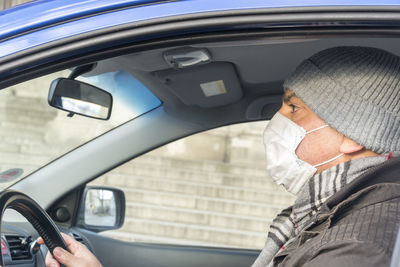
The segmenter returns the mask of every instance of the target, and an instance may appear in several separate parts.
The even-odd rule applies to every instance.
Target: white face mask
[[[323,128],[328,127],[328,125],[322,126],[307,132],[303,128],[284,116],[278,112],[273,117],[268,124],[264,132],[264,142],[266,154],[267,170],[268,172],[276,183],[284,186],[286,190],[295,195],[297,195],[300,190],[304,185],[317,171],[316,167],[326,164],[338,158],[344,154],[342,153],[329,160],[313,166],[306,162],[299,159],[295,152],[300,143],[304,139],[305,135]]]

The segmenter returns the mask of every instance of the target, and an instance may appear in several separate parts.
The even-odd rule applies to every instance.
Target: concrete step
[[[217,244],[238,247],[258,248],[262,247],[266,240],[267,232],[263,233],[248,231],[244,231],[222,228],[207,226],[203,226],[192,224],[184,224],[180,223],[159,221],[142,219],[128,218],[120,231],[132,233],[133,235],[137,234],[167,238],[185,240],[193,242],[197,242]]]
[[[178,179],[184,181],[188,181],[213,184],[231,186],[264,189],[270,189],[274,191],[284,191],[274,183],[265,170],[263,170],[263,176],[254,175],[254,171],[250,171],[247,174],[248,168],[242,168],[243,173],[239,173],[233,174],[228,172],[206,171],[203,169],[196,170],[189,167],[187,168],[182,166],[182,168],[174,167],[170,167],[162,165],[154,165],[143,163],[132,162],[131,164],[125,164],[125,166],[119,168],[113,172],[105,175],[110,178],[116,174],[127,176],[121,176],[121,179],[127,179],[128,181],[130,175],[149,177],[158,177],[166,179]]]
[[[180,223],[201,225],[215,227],[222,227],[227,229],[231,229],[247,231],[253,231],[263,233],[267,230],[273,218],[266,218],[251,216],[229,214],[229,213],[219,213],[210,211],[171,207],[149,204],[128,202],[126,208],[126,217],[139,219],[156,220],[167,222],[175,222]]]
[[[160,192],[152,190],[142,189],[134,189],[125,189],[126,202],[141,203],[164,206],[171,207],[175,207],[191,209],[204,210],[212,212],[217,212],[236,215],[253,216],[264,218],[272,218],[288,205],[265,203],[257,203],[238,200],[224,199],[200,196],[188,194],[179,194],[167,192]]]
[[[152,166],[154,169],[159,167],[164,169],[171,168],[181,170],[192,170],[197,172],[200,171],[206,173],[223,173],[228,174],[241,175],[245,174],[252,177],[264,178],[268,176],[264,166],[257,164],[242,164],[234,163],[236,164],[225,163],[221,161],[198,160],[170,158],[158,156],[153,156],[148,154],[139,157],[133,160],[131,164],[126,164],[120,167],[120,172],[124,172],[124,168],[127,168],[129,173],[132,164],[133,165],[138,164],[142,167],[146,165]]]
[[[239,187],[211,184],[196,182],[191,182],[174,179],[157,178],[129,175],[112,174],[107,177],[107,184],[124,188],[125,189],[139,189],[150,190],[160,192],[167,192],[179,194],[184,194],[223,199],[232,199],[250,202],[258,202],[262,203],[267,202],[270,204],[279,205],[290,205],[293,201],[293,199],[288,197],[286,193],[278,190],[274,187],[270,188],[262,186],[266,188],[257,189],[253,188]]]
[[[18,145],[29,144],[31,143],[38,144],[42,143],[44,138],[44,133],[41,131],[36,129],[34,130],[26,129],[28,130],[23,130],[22,127],[21,128],[17,130],[13,130],[9,128],[5,131],[1,132],[0,133],[0,137],[3,143]]]
[[[10,165],[14,166],[14,168],[17,166],[29,166],[34,166],[34,168],[37,168],[48,162],[52,160],[52,157],[48,155],[30,155],[22,154],[18,152],[4,152],[6,153],[0,152],[0,156],[2,163],[2,165]]]

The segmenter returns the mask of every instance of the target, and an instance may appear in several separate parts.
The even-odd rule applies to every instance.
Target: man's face
[[[302,160],[307,162],[312,165],[316,165],[332,158],[340,154],[340,146],[342,143],[344,136],[332,128],[331,127],[327,127],[306,135],[296,150],[297,156]],[[306,104],[291,91],[287,90],[283,97],[283,102],[279,112],[283,115],[308,131],[309,131],[322,126],[327,124],[313,112],[310,109]],[[335,161],[321,166],[317,168],[319,173],[320,172],[337,164]]]

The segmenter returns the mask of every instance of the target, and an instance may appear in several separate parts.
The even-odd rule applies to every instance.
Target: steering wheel
[[[66,244],[61,236],[59,229],[50,217],[35,201],[26,195],[20,192],[12,190],[6,190],[0,193],[0,223],[1,223],[4,212],[6,208],[10,208],[16,211],[26,218],[36,230],[43,239],[49,251],[53,254],[53,250],[57,247],[60,247],[68,251],[69,251]],[[0,267],[5,267],[4,262],[2,254],[0,260]],[[1,232],[1,224],[0,226],[0,234]]]

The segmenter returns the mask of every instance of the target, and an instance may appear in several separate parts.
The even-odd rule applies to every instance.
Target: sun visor
[[[242,98],[243,94],[240,83],[233,64],[225,62],[216,62],[203,65],[177,70],[173,69],[155,72],[155,74],[177,97],[181,99],[184,104],[189,105],[196,105],[200,107],[207,108],[221,106],[233,103]]]

